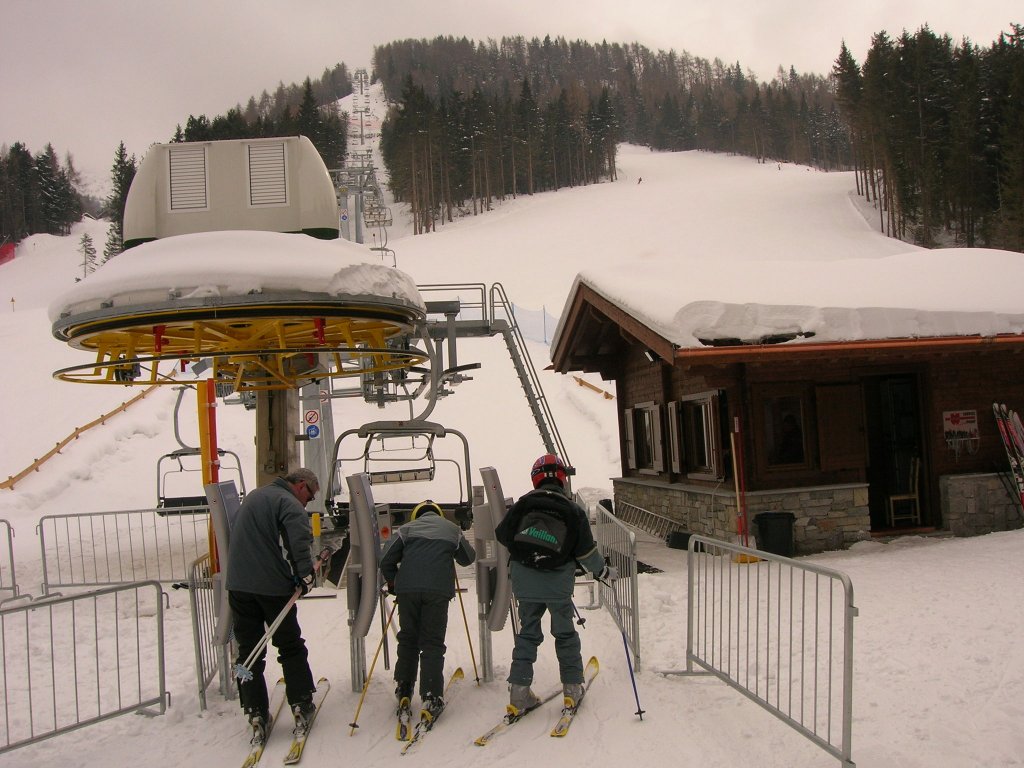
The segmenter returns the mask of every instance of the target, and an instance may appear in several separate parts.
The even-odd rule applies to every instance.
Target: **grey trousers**
[[[554,639],[555,651],[559,666],[560,682],[565,683],[583,683],[583,670],[580,639],[575,627],[573,604],[570,600],[547,602],[538,602],[518,600],[518,610],[520,621],[520,632],[516,635],[508,681],[513,684],[530,685],[533,681],[533,666],[537,657],[537,650],[544,638],[540,621],[546,609],[550,614],[550,632]]]

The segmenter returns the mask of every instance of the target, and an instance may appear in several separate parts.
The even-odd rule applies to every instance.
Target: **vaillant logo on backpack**
[[[520,535],[523,535],[542,540],[552,544],[557,544],[558,542],[557,538],[548,532],[538,529],[532,526],[531,527],[522,531]]]

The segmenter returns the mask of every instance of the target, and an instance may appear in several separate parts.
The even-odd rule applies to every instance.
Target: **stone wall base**
[[[1019,506],[1014,500],[1001,475],[993,473],[977,473],[958,475],[946,475],[939,478],[942,518],[946,529],[957,536],[972,536],[1021,528],[1024,523]]]
[[[754,546],[757,539],[756,515],[763,512],[788,512],[794,515],[794,549],[796,554],[808,554],[845,548],[858,541],[870,539],[870,515],[868,505],[868,489],[866,484],[846,484],[834,486],[821,486],[748,493],[746,499],[751,525],[750,545]],[[736,498],[733,492],[645,480],[619,478],[613,480],[615,502],[625,502],[677,521],[688,531],[731,542],[736,541]]]

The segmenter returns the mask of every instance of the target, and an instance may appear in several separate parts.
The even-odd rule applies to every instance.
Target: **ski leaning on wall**
[[[1020,425],[1020,421],[1015,412],[1012,417],[1005,404],[993,403],[993,412],[997,425],[1007,456],[1017,493],[1017,501],[1024,510],[1024,450],[1024,434],[1014,434],[1016,430],[1015,423]]]

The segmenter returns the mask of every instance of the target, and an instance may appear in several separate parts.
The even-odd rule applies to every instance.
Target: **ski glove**
[[[301,596],[306,596],[313,587],[315,583],[315,573],[312,572],[302,579],[296,575],[294,579],[295,586],[301,590]]]
[[[597,580],[604,582],[615,582],[619,577],[618,569],[612,566],[606,564],[602,569],[600,573],[596,576]]]

